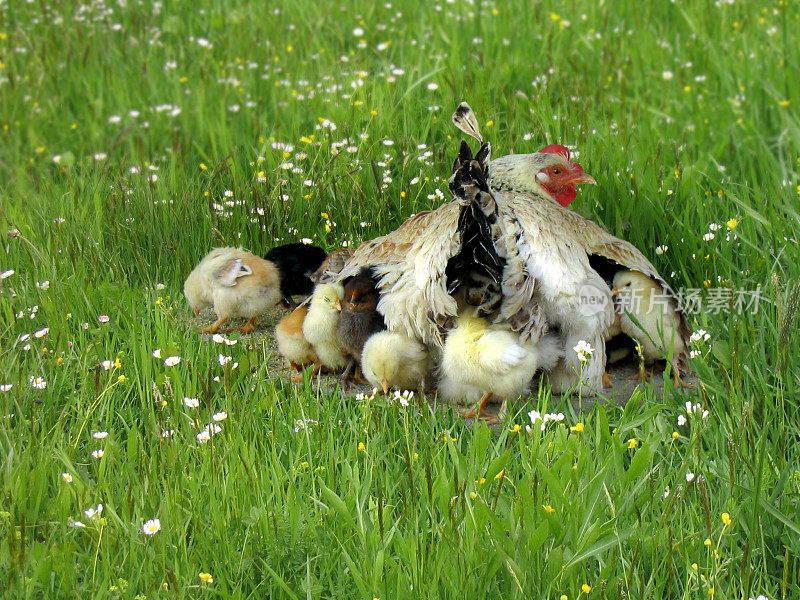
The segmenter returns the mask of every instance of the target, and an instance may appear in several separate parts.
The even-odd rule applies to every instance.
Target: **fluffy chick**
[[[413,391],[423,389],[429,366],[429,354],[427,349],[422,343],[399,332],[380,331],[369,337],[363,348],[361,362],[362,373],[369,383],[387,393],[391,387]]]
[[[441,367],[442,378],[439,388],[445,398],[459,400],[454,394],[466,392],[470,396],[474,396],[476,388],[483,393],[476,410],[466,413],[465,417],[479,416],[491,421],[498,420],[484,413],[485,404],[494,396],[502,399],[500,414],[504,414],[508,398],[528,394],[532,379],[537,369],[551,370],[563,354],[560,348],[561,344],[556,336],[546,336],[534,343],[529,342],[521,343],[519,335],[500,325],[492,325],[485,319],[466,313],[458,317],[455,328],[448,334],[444,346]]]
[[[342,370],[347,364],[348,358],[341,346],[338,338],[337,329],[341,308],[341,301],[344,293],[343,288],[340,284],[319,284],[315,288],[310,300],[308,312],[303,322],[302,331],[305,338],[312,346],[317,357],[313,374],[316,375],[323,368],[332,371]]]
[[[363,347],[370,336],[386,328],[382,315],[376,311],[380,296],[374,279],[369,268],[364,268],[356,276],[345,280],[342,309],[338,324],[338,336],[340,344],[350,359],[342,378],[345,382],[349,380],[352,370],[356,370],[355,378],[358,379],[358,365],[361,361]]]
[[[245,334],[253,330],[255,318],[268,310],[280,300],[279,277],[278,271],[272,263],[240,248],[225,247],[213,249],[190,274],[184,285],[184,291],[188,301],[196,314],[205,307],[213,304],[218,319],[212,325],[201,329],[201,333],[216,333],[225,322],[234,317],[242,317],[248,319],[248,323],[237,330]]]
[[[302,295],[306,296],[312,293],[314,284],[310,278],[325,260],[327,255],[323,249],[314,245],[296,242],[275,247],[267,252],[264,258],[274,264],[280,273],[280,288],[285,302],[290,306],[294,306],[293,296]]]
[[[291,380],[298,381],[302,379],[301,369],[306,365],[317,362],[317,356],[312,346],[305,337],[303,333],[303,324],[309,310],[307,305],[301,305],[291,313],[280,320],[275,329],[275,336],[280,354],[286,358],[291,369],[298,372]]]
[[[675,384],[682,384],[680,376],[684,371],[687,360],[686,341],[681,331],[681,321],[676,300],[665,295],[660,284],[642,273],[630,270],[623,270],[614,275],[612,295],[619,309],[622,332],[637,341],[641,347],[645,361],[664,359],[671,356]],[[638,323],[633,322],[632,315]]]

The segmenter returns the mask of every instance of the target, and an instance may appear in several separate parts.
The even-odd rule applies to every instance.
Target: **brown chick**
[[[358,370],[364,345],[369,337],[375,333],[386,329],[383,316],[376,310],[380,296],[376,286],[376,282],[369,268],[364,268],[355,276],[346,281],[344,287],[344,297],[338,325],[338,336],[340,344],[350,360],[341,379],[346,383],[350,380],[351,373],[355,367],[355,379],[361,379]]]
[[[302,380],[302,368],[308,364],[317,362],[317,356],[312,346],[306,338],[303,332],[303,324],[308,313],[308,306],[304,304],[300,306],[291,313],[283,318],[277,325],[275,331],[275,336],[280,354],[286,358],[291,369],[298,373],[291,378],[296,382]]]

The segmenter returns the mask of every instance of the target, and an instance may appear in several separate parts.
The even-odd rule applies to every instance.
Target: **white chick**
[[[469,314],[463,314],[457,319],[455,328],[448,335],[444,346],[441,366],[442,380],[439,387],[444,397],[453,400],[461,399],[451,394],[464,392],[473,396],[476,388],[483,393],[476,410],[467,413],[464,417],[481,416],[492,422],[498,420],[483,413],[486,403],[494,396],[502,399],[500,414],[504,414],[508,398],[528,394],[533,376],[538,369],[551,370],[563,353],[559,348],[561,344],[556,336],[546,336],[534,343],[528,342],[520,343],[519,335],[500,325],[492,325],[485,319]]]
[[[399,332],[381,331],[370,336],[363,347],[361,367],[362,373],[370,384],[388,393],[389,388],[396,387],[401,390],[413,391],[422,389],[428,372],[429,356],[427,348],[420,342]]]
[[[643,357],[647,361],[672,357],[673,373],[676,385],[682,382],[679,376],[685,372],[688,358],[684,331],[688,329],[683,322],[676,301],[664,293],[661,285],[649,277],[637,271],[625,270],[616,273],[613,281],[612,296],[619,307],[622,332],[637,341],[641,347]],[[633,315],[638,324],[631,317]]]
[[[348,362],[348,358],[339,342],[338,335],[338,323],[344,291],[341,284],[319,284],[315,288],[310,300],[308,313],[305,318],[302,328],[303,335],[312,346],[317,356],[313,374],[316,375],[323,367],[331,371],[338,371],[344,369]]]
[[[212,250],[190,274],[185,284],[184,290],[188,301],[196,313],[212,303],[218,318],[213,324],[200,330],[201,333],[217,333],[222,325],[234,316],[248,319],[247,325],[237,329],[243,333],[248,333],[253,330],[255,318],[267,311],[281,299],[279,272],[274,264],[240,248],[225,247]]]
[[[298,372],[291,379],[296,382],[302,380],[302,368],[310,363],[317,363],[317,357],[312,346],[305,337],[303,333],[303,324],[309,309],[304,303],[279,321],[275,329],[275,336],[279,353],[286,358],[291,369]]]

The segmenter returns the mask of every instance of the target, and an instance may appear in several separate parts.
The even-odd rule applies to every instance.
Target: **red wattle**
[[[558,193],[553,195],[556,200],[562,207],[566,207],[575,199],[577,195],[577,191],[574,185],[572,185]]]

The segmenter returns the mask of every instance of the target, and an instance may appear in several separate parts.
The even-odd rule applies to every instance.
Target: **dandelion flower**
[[[157,519],[151,519],[147,521],[143,524],[142,530],[144,535],[152,535],[156,533],[161,530],[160,520],[156,518]]]

